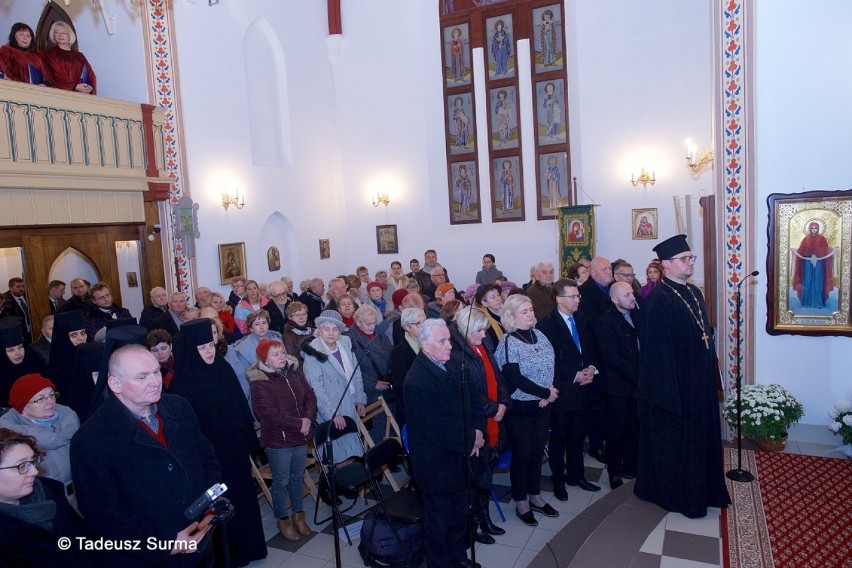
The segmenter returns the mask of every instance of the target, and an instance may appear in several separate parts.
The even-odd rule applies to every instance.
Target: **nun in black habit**
[[[28,345],[24,341],[20,321],[16,318],[0,320],[0,343],[4,352],[0,355],[0,407],[7,407],[11,387],[17,379],[25,375],[34,373],[47,374],[47,368],[40,356]]]
[[[259,449],[253,418],[246,398],[232,368],[217,351],[214,343],[211,319],[202,318],[188,322],[182,326],[175,359],[175,370],[170,392],[183,397],[191,404],[197,416],[202,432],[212,445],[221,467],[223,482],[229,487],[226,496],[235,507],[235,514],[227,526],[228,545],[232,566],[243,566],[267,556],[266,544],[254,481],[251,474],[249,456]]]
[[[81,344],[85,344],[87,338],[82,311],[77,310],[55,313],[54,320],[54,328],[51,343],[51,349],[48,375],[59,391],[68,394],[70,387],[69,381],[77,355],[77,347]],[[67,404],[65,397],[62,404]]]

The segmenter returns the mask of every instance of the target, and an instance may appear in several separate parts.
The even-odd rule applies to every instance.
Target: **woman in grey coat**
[[[6,428],[35,438],[38,446],[46,452],[43,463],[39,467],[39,475],[57,480],[67,486],[71,481],[70,456],[70,440],[79,428],[80,422],[75,412],[70,408],[56,403],[57,394],[54,384],[40,374],[29,374],[18,379],[12,386],[9,401],[12,408],[0,418],[0,428]]]
[[[317,419],[319,423],[334,420],[334,426],[341,430],[345,426],[344,415],[355,420],[356,414],[363,417],[367,399],[364,390],[360,370],[356,369],[357,361],[352,351],[350,338],[340,335],[345,328],[340,313],[326,309],[315,320],[316,328],[314,339],[304,342],[301,349],[304,360],[304,373],[316,395],[318,408]],[[363,448],[357,433],[351,433],[336,439],[333,444],[334,461],[339,463],[351,457],[363,456]],[[343,400],[337,412],[334,411],[342,397]],[[348,389],[347,384],[350,377],[353,377]]]

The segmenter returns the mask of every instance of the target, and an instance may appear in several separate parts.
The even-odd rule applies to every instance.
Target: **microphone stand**
[[[331,436],[332,428],[334,428],[333,419],[337,414],[348,392],[355,375],[364,359],[368,356],[370,345],[380,336],[377,328],[372,339],[365,344],[364,352],[358,360],[346,383],[344,390],[335,408],[323,443],[324,449],[324,458],[328,462],[326,476],[329,486],[329,491],[332,510],[332,523],[335,554],[335,567],[342,568],[339,529],[339,521],[343,522],[339,507],[338,508],[335,481],[336,464],[333,453],[333,442]],[[334,356],[326,353],[329,358]]]
[[[736,292],[736,326],[737,340],[736,344],[737,358],[736,386],[737,392],[736,406],[737,410],[737,442],[738,464],[737,468],[729,470],[726,474],[726,477],[737,482],[752,482],[755,478],[750,472],[742,468],[742,441],[741,426],[742,422],[741,407],[742,370],[741,349],[741,306],[742,302],[741,297],[741,289],[744,283],[751,277],[759,275],[759,271],[754,271],[749,274],[737,285]]]

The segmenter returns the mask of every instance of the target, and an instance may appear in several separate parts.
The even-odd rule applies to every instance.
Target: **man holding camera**
[[[158,361],[143,345],[131,344],[116,350],[110,359],[107,383],[112,395],[81,427],[71,442],[71,468],[79,507],[93,533],[103,538],[102,548],[113,548],[103,556],[113,566],[195,566],[212,564],[212,547],[198,545],[210,529],[210,524],[185,517],[184,511],[211,486],[221,481],[219,465],[210,444],[201,433],[196,416],[188,403],[178,396],[162,395],[162,379]],[[82,546],[88,543],[76,542],[71,546]]]

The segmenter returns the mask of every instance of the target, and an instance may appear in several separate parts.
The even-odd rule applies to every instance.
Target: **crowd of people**
[[[49,47],[42,52],[37,49],[35,35],[31,27],[25,23],[19,22],[14,24],[10,31],[7,45],[0,46],[0,78],[36,85],[42,85],[87,94],[97,94],[97,79],[94,71],[84,54],[77,49],[77,36],[71,25],[61,20],[52,23],[48,32]]]
[[[682,234],[657,245],[642,287],[630,262],[599,257],[577,262],[557,281],[552,263],[534,264],[529,282],[519,287],[497,270],[495,256],[487,253],[473,284],[459,290],[431,249],[405,273],[399,260],[372,275],[364,265],[325,282],[319,277],[301,282],[298,296],[289,277],[266,284],[240,276],[233,278],[228,299],[204,286],[194,289],[194,306],[183,293],[154,288],[138,322],[114,301],[109,284],[74,278],[67,301],[63,281],[47,284],[51,314],[42,322],[40,342],[31,343],[24,282],[14,277],[4,298],[0,335],[4,348],[0,394],[11,408],[0,419],[0,475],[28,482],[14,495],[0,495],[0,513],[56,534],[59,529],[120,540],[151,534],[170,544],[156,551],[113,551],[124,565],[185,561],[187,551],[199,554],[193,561],[227,554],[235,567],[265,557],[267,551],[248,458],[263,448],[272,470],[273,509],[282,537],[295,541],[309,535],[301,496],[308,446],[317,423],[331,422],[339,430],[382,396],[399,424],[407,429],[414,477],[426,503],[424,523],[428,566],[466,566],[464,522],[470,505],[474,539],[488,545],[505,532],[489,518],[489,492],[494,469],[502,453],[511,449],[510,484],[517,517],[528,526],[538,525],[537,515],[560,515],[541,494],[542,462],[547,446],[554,498],[568,500],[566,485],[593,492],[601,488],[585,478],[584,452],[605,464],[612,490],[636,477],[636,495],[694,518],[729,502],[722,475],[715,352],[701,292],[688,282],[696,263]],[[206,540],[210,525],[183,517],[183,509],[213,483],[226,482],[235,513],[225,530]],[[37,501],[72,493],[85,522],[64,507],[51,509],[64,517],[52,525],[20,514],[29,488]],[[356,432],[335,438],[333,452],[337,463],[360,458],[365,448]],[[369,434],[377,442],[386,434],[385,422],[373,419]],[[35,471],[51,483],[30,483]],[[320,496],[330,504],[329,488],[320,486]]]

